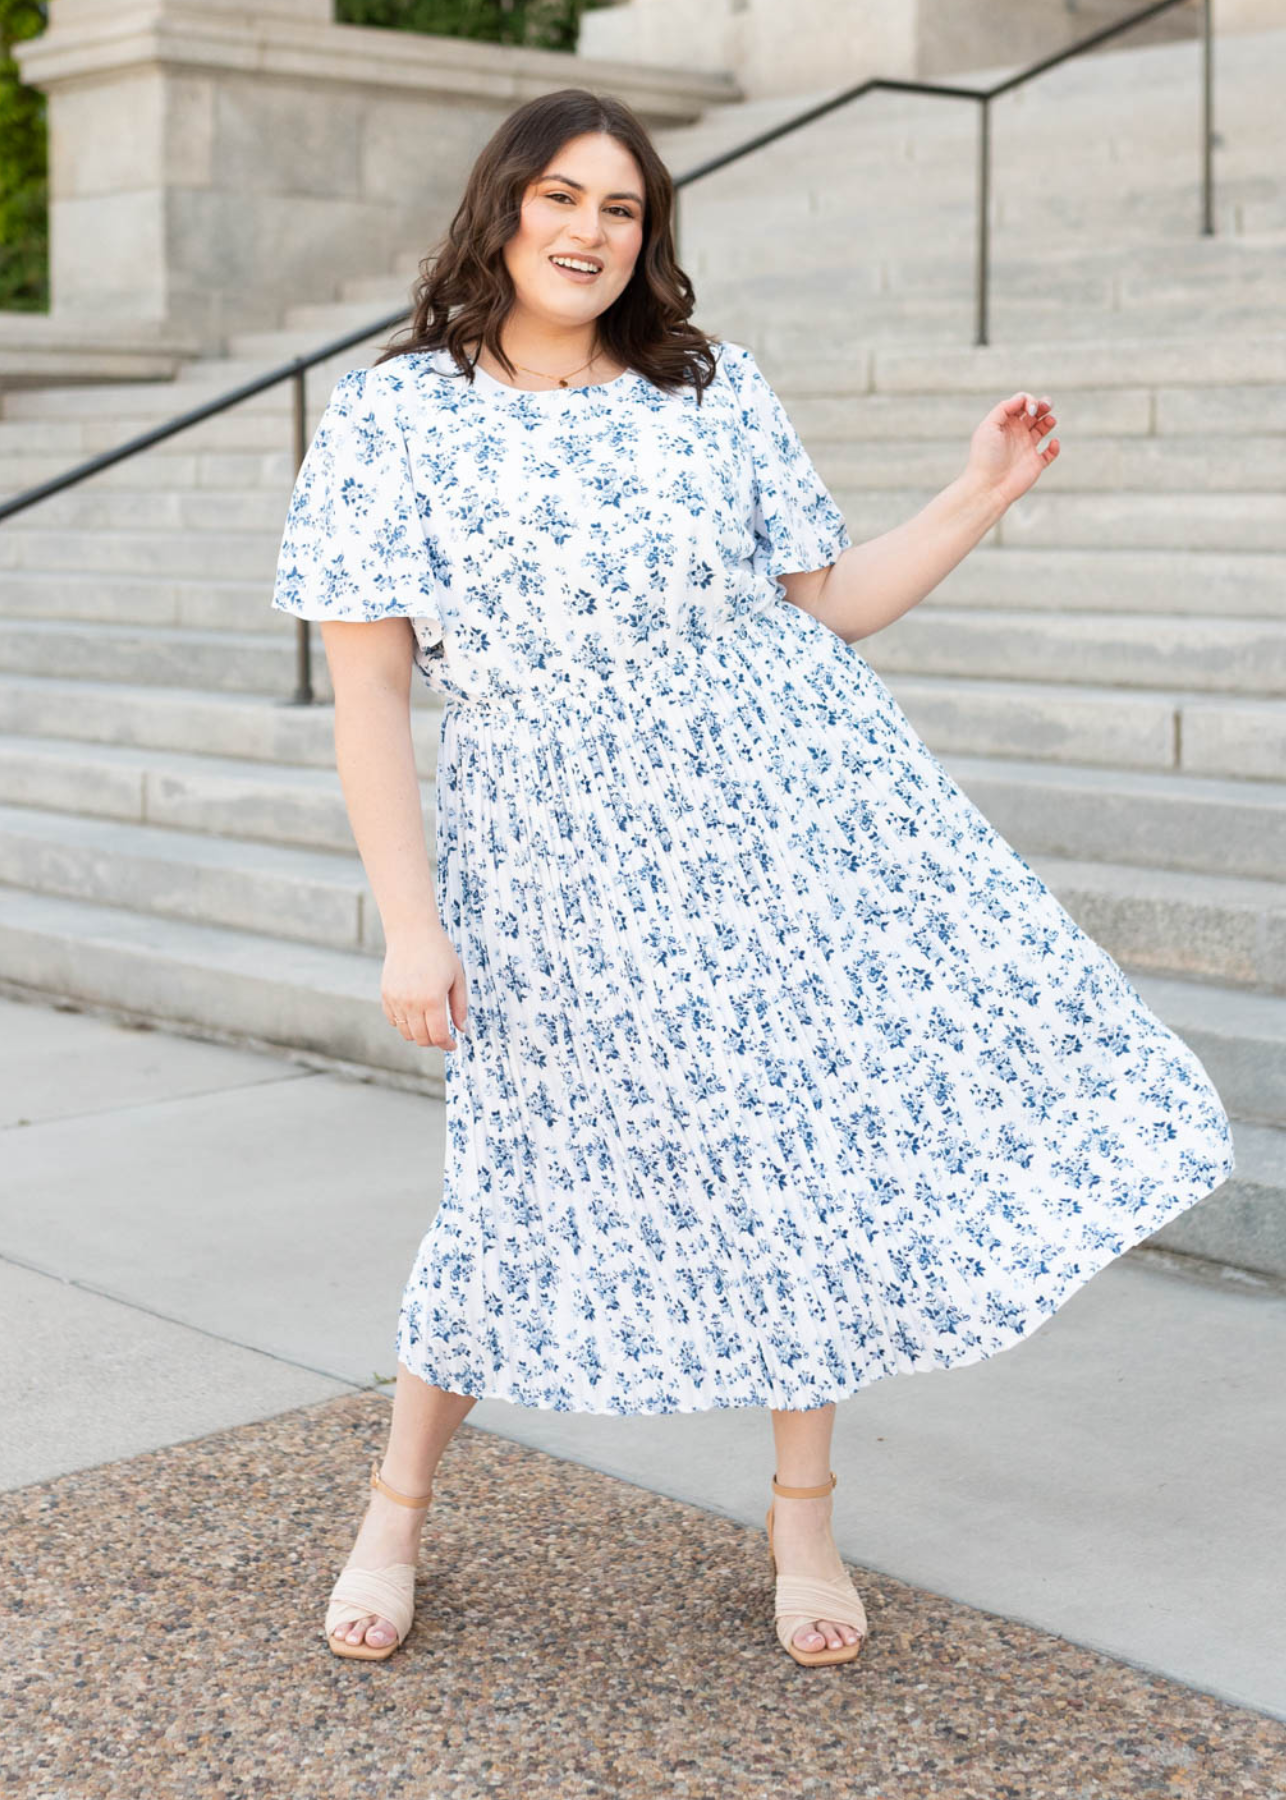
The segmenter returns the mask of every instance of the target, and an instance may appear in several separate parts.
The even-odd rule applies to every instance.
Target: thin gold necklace
[[[568,388],[570,374],[575,374],[588,367],[600,353],[597,349],[588,360],[577,368],[570,371],[568,376],[555,377],[547,372],[535,370],[524,365],[517,364],[513,365],[524,372],[539,373],[544,379],[556,380],[561,388]]]

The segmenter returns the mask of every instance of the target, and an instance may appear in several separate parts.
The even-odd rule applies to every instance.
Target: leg
[[[405,1494],[429,1493],[442,1451],[478,1397],[453,1393],[426,1383],[399,1362],[389,1439],[379,1472],[389,1484]],[[428,1508],[414,1509],[399,1504],[377,1490],[371,1490],[368,1506],[348,1563],[371,1568],[398,1561],[415,1561],[420,1533]],[[389,1620],[370,1615],[339,1628],[334,1635],[346,1641],[383,1645],[393,1642],[397,1634]]]
[[[842,1576],[846,1572],[833,1540],[831,1528],[832,1497],[795,1498],[773,1495],[773,1536],[778,1568],[782,1574],[816,1576],[824,1580]],[[828,1480],[831,1469],[830,1457],[835,1408],[834,1403],[802,1411],[772,1410],[777,1479],[786,1486],[817,1486]],[[799,1648],[813,1651],[854,1643],[860,1634],[851,1625],[818,1618],[813,1630],[805,1623],[792,1636]]]

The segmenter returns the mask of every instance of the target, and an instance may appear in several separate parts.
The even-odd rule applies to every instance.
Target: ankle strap
[[[837,1478],[833,1471],[827,1482],[819,1486],[805,1487],[786,1486],[778,1482],[775,1471],[771,1482],[773,1491],[785,1497],[820,1497],[831,1493],[836,1484]]]
[[[420,1497],[407,1496],[389,1485],[378,1472],[378,1459],[373,1459],[371,1467],[370,1485],[401,1504],[413,1507],[426,1505],[432,1500],[432,1491]]]

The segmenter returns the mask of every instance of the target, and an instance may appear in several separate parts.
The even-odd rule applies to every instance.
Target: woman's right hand
[[[444,928],[433,927],[387,942],[381,985],[381,998],[385,1015],[407,1041],[451,1051],[458,1046],[451,1030],[463,1028],[467,1011],[466,971]]]

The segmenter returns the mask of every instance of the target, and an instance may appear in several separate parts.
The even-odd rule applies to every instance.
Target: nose
[[[584,242],[588,245],[601,241],[603,237],[603,229],[596,209],[591,206],[583,215],[578,208],[575,224],[571,235],[579,242]]]

